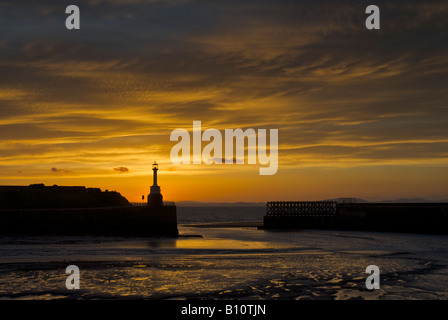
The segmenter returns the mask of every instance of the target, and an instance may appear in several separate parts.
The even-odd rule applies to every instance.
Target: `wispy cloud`
[[[117,167],[112,169],[115,171],[121,173],[129,173],[129,169],[125,167]]]
[[[382,11],[382,29],[371,33],[364,28],[366,1],[351,3],[328,1],[256,1],[78,1],[82,15],[81,31],[69,32],[63,28],[64,9],[58,1],[40,1],[5,1],[0,5],[5,32],[0,41],[0,173],[7,180],[19,171],[29,177],[44,171],[51,174],[64,172],[47,170],[49,165],[55,168],[73,168],[69,175],[98,176],[116,176],[122,166],[133,166],[129,176],[150,173],[148,158],[169,164],[169,133],[176,128],[191,128],[193,120],[201,119],[204,128],[279,128],[279,167],[300,168],[319,165],[329,167],[392,164],[410,164],[438,165],[447,159],[448,110],[447,106],[448,46],[444,32],[447,26],[448,6],[442,1],[411,1],[379,4]],[[208,172],[211,167],[199,166],[192,169],[177,166],[173,173]]]
[[[70,173],[71,171],[69,170],[57,168],[54,167],[50,169],[51,172],[56,173]]]

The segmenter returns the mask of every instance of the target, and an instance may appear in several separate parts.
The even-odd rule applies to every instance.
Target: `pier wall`
[[[429,233],[448,234],[448,203],[417,203],[413,204],[397,203],[367,203],[363,204],[338,204],[336,227],[340,229],[355,229],[385,231],[391,231],[421,233]]]
[[[380,231],[426,233],[448,234],[448,203],[418,203],[414,204],[396,203],[341,203],[331,202],[334,207],[334,214],[329,214],[327,209],[323,210],[329,202],[268,202],[267,207],[267,213],[264,217],[263,227],[266,229],[325,229],[348,230],[365,230]],[[301,206],[308,207],[314,207],[314,209],[308,209],[309,214],[305,214],[296,209]],[[271,210],[274,203],[275,210]]]
[[[81,234],[126,236],[130,235],[145,236],[178,236],[176,206],[150,207],[143,207],[123,206],[121,207],[87,208],[53,209],[0,209],[0,234],[58,234],[62,235],[73,234]]]

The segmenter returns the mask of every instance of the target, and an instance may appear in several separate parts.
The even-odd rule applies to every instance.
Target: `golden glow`
[[[405,16],[388,22],[395,26],[372,35],[361,32],[357,23],[359,7],[326,3],[319,6],[305,3],[297,7],[237,5],[209,4],[207,16],[194,9],[203,26],[192,26],[178,17],[181,28],[168,20],[146,19],[151,32],[142,32],[128,20],[124,23],[106,8],[104,14],[117,20],[110,20],[99,14],[95,31],[60,36],[37,31],[38,35],[19,34],[0,43],[2,79],[0,83],[0,184],[82,185],[118,191],[131,201],[141,201],[141,195],[147,195],[152,179],[151,162],[160,162],[159,180],[165,200],[188,200],[220,202],[286,200],[315,200],[343,196],[376,199],[399,197],[427,197],[431,199],[446,199],[448,187],[447,91],[443,75],[447,74],[446,42],[416,32],[421,24],[428,30],[437,30],[446,23],[447,6],[415,4],[393,12]],[[193,120],[202,120],[202,129],[279,129],[279,170],[275,176],[259,176],[259,165],[173,165],[170,160],[170,132],[178,128],[192,129]],[[411,35],[421,50],[389,39],[400,38],[393,29]],[[186,0],[161,6],[175,16],[179,14],[178,6],[196,6]],[[151,6],[151,2],[139,2],[129,7],[119,1],[130,17],[138,6]],[[137,11],[156,14],[160,7]],[[59,26],[59,18],[51,20],[53,10],[45,17]],[[5,21],[18,33],[15,20]],[[116,170],[117,166],[128,168],[127,174]]]

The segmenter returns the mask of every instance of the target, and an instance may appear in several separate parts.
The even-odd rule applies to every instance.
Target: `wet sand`
[[[414,299],[448,299],[448,237],[428,235],[308,230],[304,231],[270,232],[243,223],[238,227],[219,226],[180,226],[181,237],[177,239],[157,238],[51,237],[17,238],[1,237],[0,242],[0,299],[218,299],[281,300]],[[81,271],[81,290],[72,291],[65,289],[65,268],[70,264],[78,265]],[[381,290],[368,290],[365,286],[365,268],[372,264],[377,265],[381,272]]]

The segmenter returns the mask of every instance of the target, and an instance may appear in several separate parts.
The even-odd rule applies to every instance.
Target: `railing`
[[[131,202],[129,203],[133,206],[147,206],[147,202]]]
[[[336,201],[301,201],[297,202],[291,201],[283,201],[281,202],[267,202],[267,216],[330,216],[336,216]]]
[[[131,202],[129,203],[133,206],[148,206],[148,203],[146,202]],[[163,201],[163,206],[175,206],[175,202],[169,201]]]
[[[358,200],[355,198],[339,198],[337,202],[342,203],[358,203]]]

